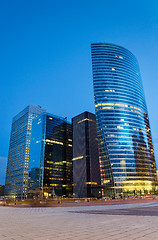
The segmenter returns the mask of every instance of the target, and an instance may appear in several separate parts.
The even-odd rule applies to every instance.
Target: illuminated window
[[[91,119],[85,118],[85,119],[78,121],[78,124],[84,122],[85,121],[89,121],[93,122],[93,120]]]
[[[117,126],[118,129],[123,129],[123,127],[121,126]]]
[[[73,161],[81,159],[83,159],[83,156],[78,156],[80,157],[76,157],[72,159]]]

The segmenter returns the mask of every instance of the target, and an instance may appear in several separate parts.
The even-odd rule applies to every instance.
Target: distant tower
[[[96,116],[91,113],[86,111],[78,115],[72,119],[73,127],[73,183],[74,187],[73,190],[76,197],[100,197],[100,173],[99,166],[98,143],[97,135],[96,120]]]
[[[119,193],[149,193],[155,188],[156,180],[156,168],[151,133],[143,88],[138,63],[136,58],[131,52],[124,48],[117,45],[102,43],[91,44],[92,58],[93,78],[95,105],[97,123],[97,127],[99,138],[100,166],[101,172],[101,183],[104,190],[108,189],[112,194]]]
[[[22,198],[27,196],[28,174],[29,161],[30,153],[30,144],[32,128],[32,120],[40,114],[45,111],[45,110],[40,107],[29,105],[22,111],[13,118],[12,125],[10,140],[9,149],[7,168],[5,186],[5,196],[8,197],[15,197]]]
[[[33,193],[47,197],[52,197],[52,194],[57,196],[70,197],[72,196],[72,125],[64,118],[56,116],[52,114],[47,113],[43,113],[34,120],[32,126],[32,135],[30,153],[29,179],[29,193]]]

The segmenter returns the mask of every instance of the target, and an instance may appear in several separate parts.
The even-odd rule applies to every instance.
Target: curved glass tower
[[[95,105],[99,143],[100,160],[101,182],[104,189],[110,189],[111,192],[118,193],[141,194],[151,192],[154,188],[156,184],[156,168],[154,154],[150,128],[147,109],[145,99],[140,72],[137,60],[131,52],[124,48],[116,45],[103,43],[97,43],[91,45],[92,58],[93,78]]]

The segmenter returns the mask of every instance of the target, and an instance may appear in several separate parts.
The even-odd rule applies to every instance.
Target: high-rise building
[[[72,125],[64,118],[59,117],[48,113],[43,113],[34,120],[32,126],[32,135],[30,153],[29,178],[29,189],[30,197],[32,193],[33,194],[49,197],[54,195],[59,196],[68,197],[72,196]]]
[[[91,113],[86,111],[78,115],[72,119],[73,127],[73,191],[76,197],[100,197],[100,175],[99,162],[98,143],[96,123],[96,116]]]
[[[142,83],[140,72],[137,60],[131,52],[124,48],[116,45],[103,43],[97,43],[91,45],[92,58],[93,78],[95,105],[97,124],[97,129],[99,137],[100,171],[101,170],[101,185],[110,192],[119,193],[149,193],[155,188],[156,180],[156,168],[150,127],[149,122],[148,115]]]
[[[27,196],[28,174],[29,161],[30,153],[30,144],[32,128],[32,120],[40,114],[45,111],[45,110],[40,107],[29,105],[22,111],[13,118],[12,124],[10,141],[7,168],[5,186],[5,196],[22,198]]]

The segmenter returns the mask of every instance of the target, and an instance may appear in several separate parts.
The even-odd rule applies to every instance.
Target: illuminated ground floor
[[[140,195],[157,194],[158,192],[158,188],[157,184],[153,185],[153,182],[145,180],[128,180],[124,181],[123,181],[120,183],[119,184],[115,183],[115,186],[104,186],[102,189],[102,196],[112,197],[116,198],[114,197],[133,196]]]

